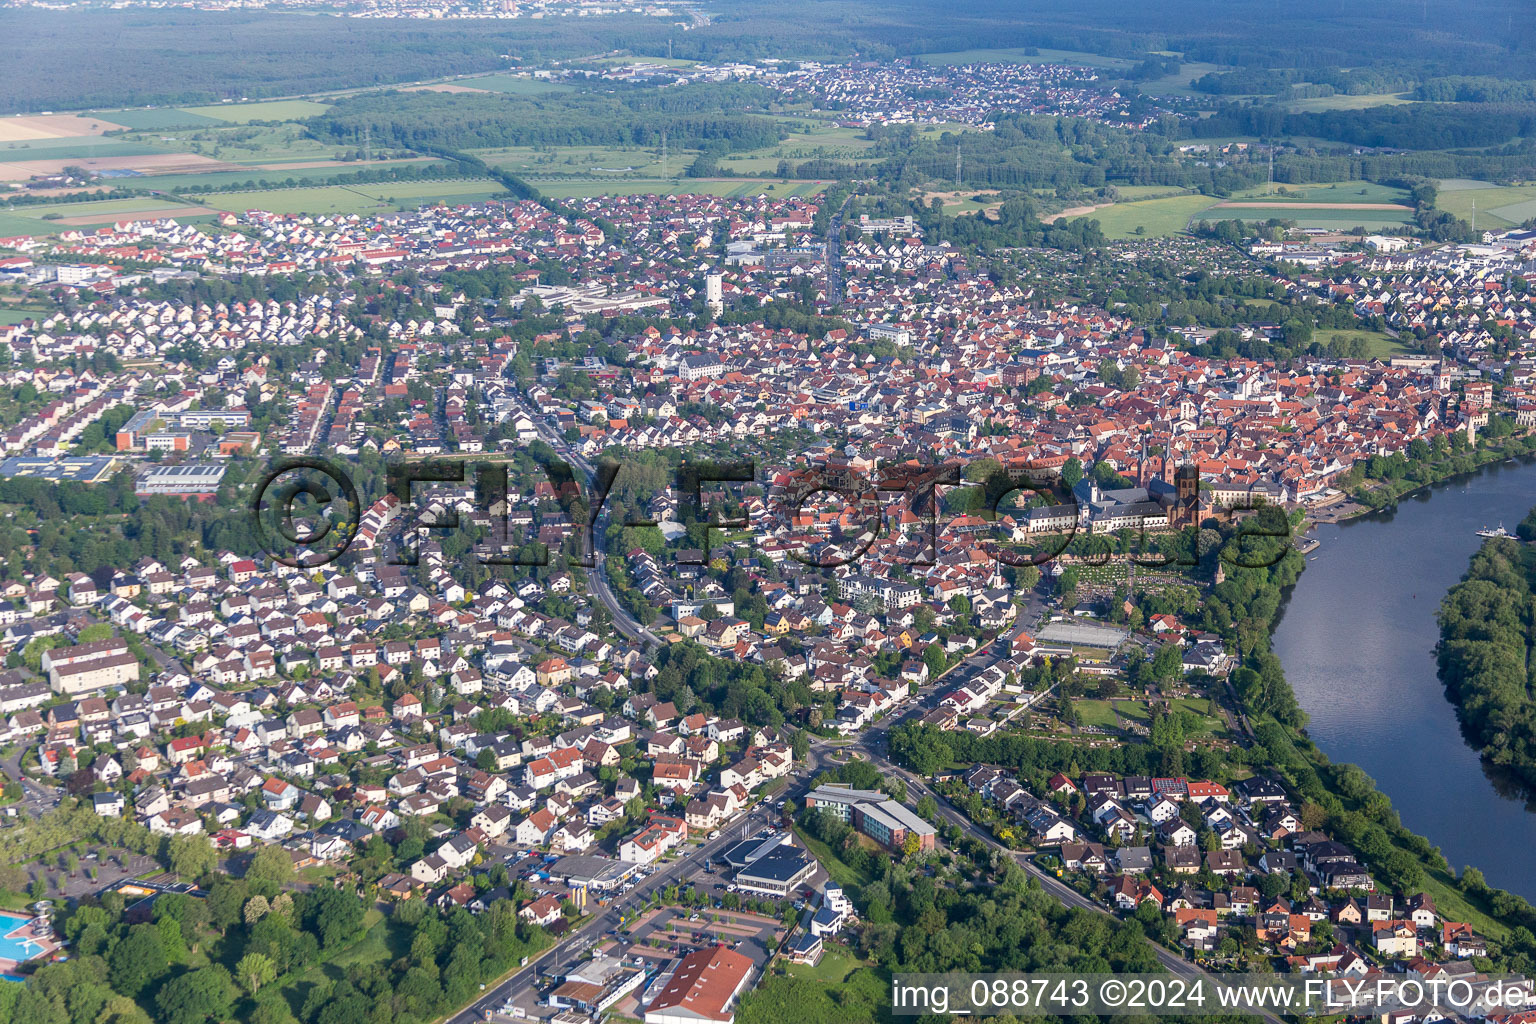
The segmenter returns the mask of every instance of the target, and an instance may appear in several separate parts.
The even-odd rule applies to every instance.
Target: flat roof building
[[[805,807],[824,810],[849,823],[858,831],[894,851],[903,851],[908,835],[916,836],[919,851],[933,850],[935,843],[935,828],[908,808],[880,792],[835,785],[823,785],[808,793],[805,799]]]
[[[164,495],[187,497],[211,497],[216,493],[225,471],[224,465],[189,463],[181,465],[149,467],[139,478],[135,488],[136,494],[141,496]]]

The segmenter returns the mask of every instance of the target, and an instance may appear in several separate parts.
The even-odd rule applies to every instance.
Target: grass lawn
[[[1365,340],[1367,347],[1366,358],[1376,358],[1387,359],[1406,350],[1401,343],[1382,332],[1367,330],[1343,329],[1324,329],[1317,330],[1314,334],[1314,340],[1326,346],[1335,339],[1339,339],[1347,343],[1352,338],[1359,337]]]
[[[846,889],[860,888],[873,880],[865,873],[854,869],[843,861],[823,842],[807,833],[804,829],[797,827],[793,829],[805,847],[827,870],[832,880]]]
[[[1137,237],[1137,227],[1143,228],[1142,234],[1153,237],[1172,235],[1185,231],[1191,219],[1214,204],[1216,200],[1208,196],[1194,194],[1158,199],[1118,203],[1082,216],[1098,220],[1104,233],[1111,238]]]
[[[857,968],[869,965],[855,957],[845,946],[830,942],[825,942],[823,958],[817,965],[791,964],[786,966],[787,974],[800,979],[817,981],[828,984],[840,984]]]
[[[234,104],[219,104],[179,108],[186,112],[231,123],[247,123],[253,120],[271,121],[304,119],[329,110],[331,105],[307,100],[281,100]]]
[[[12,325],[19,324],[28,318],[37,319],[46,317],[47,313],[37,310],[8,307],[0,307],[0,325]]]

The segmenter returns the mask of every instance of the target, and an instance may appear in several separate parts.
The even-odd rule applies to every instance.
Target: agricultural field
[[[1193,194],[1148,200],[1117,203],[1079,216],[1098,220],[1104,233],[1110,238],[1125,238],[1143,236],[1166,236],[1184,232],[1191,220],[1214,204],[1213,197]]]
[[[1266,202],[1292,202],[1317,206],[1348,203],[1391,204],[1409,205],[1411,200],[1405,190],[1366,181],[1345,181],[1341,182],[1291,185],[1293,184],[1277,184],[1269,187],[1261,186],[1236,192],[1229,201],[1238,202],[1244,199],[1261,199]]]
[[[1486,182],[1456,181],[1455,184],[1468,186],[1449,188],[1442,182],[1436,201],[1437,208],[1451,213],[1470,222],[1475,208],[1476,226],[1485,229],[1499,229],[1517,226],[1527,220],[1536,216],[1536,185],[1496,186]]]
[[[460,179],[456,180],[417,182],[391,182],[372,184],[304,187],[287,189],[218,193],[198,197],[198,201],[211,209],[239,213],[252,209],[284,214],[374,214],[392,210],[413,209],[419,206],[440,201],[452,205],[469,203],[507,195],[498,184],[488,179]]]
[[[33,115],[11,116],[0,118],[0,142],[26,141],[93,136],[124,127],[121,122],[107,120],[103,117],[92,114],[77,115],[65,114],[61,115]]]
[[[487,163],[535,181],[544,176],[577,178],[611,176],[662,177],[662,165],[659,149],[644,147],[571,146],[550,148],[514,147],[470,151]],[[681,173],[694,159],[697,151],[673,150],[668,153],[667,170],[674,174]]]
[[[413,158],[399,161],[347,162],[321,161],[306,165],[252,165],[224,171],[160,175],[121,182],[129,187],[148,188],[165,191],[194,187],[211,187],[226,190],[256,189],[262,179],[271,182],[312,182],[323,185],[331,177],[350,175],[363,170],[376,170],[403,165],[429,165],[442,163],[432,158]],[[374,185],[359,185],[366,191]]]
[[[1302,204],[1256,202],[1251,204],[1225,203],[1211,207],[1203,214],[1208,219],[1239,219],[1247,221],[1261,221],[1276,218],[1295,222],[1298,227],[1326,230],[1347,231],[1357,226],[1377,230],[1405,225],[1413,222],[1413,211],[1405,208],[1394,209],[1352,209],[1336,206],[1310,206]]]
[[[150,108],[144,109],[109,111],[98,112],[102,118],[108,118],[119,127],[134,130],[156,130],[228,123],[222,119],[190,112],[176,108]]]
[[[178,151],[195,153],[229,163],[261,163],[324,160],[333,159],[341,147],[322,143],[306,135],[303,128],[296,124],[283,124],[274,126],[216,126],[170,133],[158,132],[134,133],[123,137],[144,144],[157,145]]]
[[[783,181],[763,179],[680,179],[663,179],[533,182],[539,191],[552,198],[579,198],[600,195],[670,194],[704,194],[731,197],[747,196],[762,193],[779,197],[815,195],[825,189],[830,182]]]
[[[280,100],[233,104],[219,104],[178,108],[184,112],[225,122],[241,124],[253,121],[282,121],[297,120],[314,116],[330,109],[330,105],[308,100]]]
[[[210,218],[218,212],[210,208],[177,203],[159,198],[147,197],[132,199],[106,200],[21,207],[0,212],[0,237],[54,234],[73,228],[104,225],[125,219],[157,219],[161,217],[175,217],[182,222]]]
[[[74,159],[91,157],[147,155],[164,151],[151,145],[120,135],[108,136],[80,136],[24,140],[0,141],[0,158],[9,161],[51,159]]]
[[[1294,113],[1330,110],[1351,110],[1415,102],[1405,94],[1387,93],[1354,95],[1338,94],[1328,97],[1318,97],[1294,100],[1284,105],[1287,110]]]
[[[552,93],[570,91],[573,87],[568,84],[544,81],[504,74],[468,77],[456,80],[452,83],[441,83],[450,87],[456,85],[491,92],[496,92],[514,95],[543,95]]]

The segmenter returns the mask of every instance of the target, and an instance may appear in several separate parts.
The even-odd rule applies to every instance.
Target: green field
[[[502,74],[463,78],[447,84],[455,84],[470,88],[517,95],[538,95],[569,91],[574,87],[563,83],[550,82]]]
[[[1354,95],[1338,94],[1328,97],[1317,97],[1290,101],[1284,106],[1291,112],[1307,112],[1329,110],[1351,110],[1413,102],[1406,94],[1383,93]]]
[[[1363,203],[1386,203],[1411,204],[1408,194],[1405,190],[1371,182],[1358,181],[1306,184],[1278,184],[1271,186],[1260,186],[1235,192],[1230,201],[1236,202],[1245,199],[1261,199],[1266,202],[1294,202],[1300,204]]]
[[[1477,228],[1496,229],[1513,227],[1536,215],[1536,185],[1494,186],[1479,182],[1465,182],[1466,185],[1481,185],[1486,187],[1463,187],[1448,189],[1442,186],[1437,196],[1436,207],[1466,220],[1471,221],[1475,209]]]
[[[227,123],[221,118],[211,117],[174,108],[153,108],[147,109],[112,111],[96,111],[103,119],[133,130],[155,130]]]
[[[1358,337],[1365,340],[1367,347],[1366,358],[1377,358],[1385,360],[1406,350],[1405,346],[1385,333],[1371,330],[1335,329],[1322,328],[1315,331],[1313,340],[1326,346],[1335,339],[1346,341]]]
[[[182,204],[161,198],[146,197],[140,198],[53,204],[19,207],[0,213],[0,236],[33,233],[53,234],[80,226],[63,223],[63,219],[88,218],[95,224],[108,224],[125,214],[174,208]],[[49,214],[58,214],[60,219],[44,219]],[[188,217],[196,216],[188,206]]]
[[[735,197],[763,194],[779,197],[815,195],[827,187],[827,183],[786,181],[714,179],[633,179],[574,181],[544,181],[534,178],[530,183],[549,198],[582,198],[599,195],[678,194],[700,194]]]
[[[325,144],[307,136],[298,124],[286,123],[273,126],[223,125],[187,129],[136,133],[125,138],[156,147],[157,151],[188,152],[230,163],[259,163],[333,159],[347,147]]]
[[[330,109],[331,105],[307,100],[281,100],[235,104],[220,104],[179,108],[187,113],[231,123],[247,123],[254,120],[269,121],[297,120],[314,116]]]
[[[1210,209],[1206,214],[1206,219],[1238,219],[1246,221],[1265,221],[1271,219],[1294,221],[1298,227],[1345,231],[1355,227],[1380,228],[1404,225],[1413,222],[1413,210],[1359,210],[1318,207],[1297,204],[1284,207],[1227,205]]]
[[[164,152],[161,148],[135,141],[129,141],[120,136],[77,136],[64,138],[4,142],[0,144],[0,161],[44,160],[147,155]]]
[[[1081,216],[1099,221],[1101,228],[1108,237],[1117,238],[1138,237],[1137,227],[1144,229],[1139,233],[1148,236],[1165,236],[1183,232],[1192,218],[1215,203],[1212,197],[1195,194],[1132,202],[1117,203]]]
[[[107,224],[125,214],[183,208],[188,212],[171,214],[184,223],[210,220],[214,215],[195,212],[194,206],[239,213],[253,209],[286,214],[366,214],[414,208],[440,200],[453,206],[506,195],[499,185],[486,179],[454,179],[445,181],[391,182],[376,184],[319,186],[249,191],[234,191],[189,197],[187,204],[160,197],[153,197],[20,207],[0,213],[0,238],[23,234],[54,234],[77,226],[43,218],[48,214],[58,214],[60,218],[92,217],[92,223]]]
[[[48,315],[41,310],[22,309],[7,307],[0,307],[0,325],[13,325],[21,323],[27,319],[40,318]]]
[[[490,165],[521,175],[542,175],[580,177],[595,176],[646,176],[661,177],[663,171],[659,150],[645,147],[571,146],[552,149],[539,149],[531,147],[512,147],[471,151]],[[695,158],[696,150],[671,150],[668,155],[667,168],[670,173],[679,173]]]
[[[470,203],[508,194],[488,178],[423,182],[396,182],[362,185],[317,186],[265,191],[228,192],[195,197],[198,202],[211,208],[238,213],[253,209],[282,214],[366,214],[413,208],[438,201],[454,205]]]
[[[403,164],[422,166],[441,163],[441,161],[377,161],[369,163],[349,163],[340,165],[269,170],[257,165],[238,171],[161,175],[132,179],[121,183],[128,187],[145,188],[169,191],[181,188],[208,186],[231,191],[250,188],[247,183],[260,181],[283,182],[292,179],[298,182],[317,181],[322,183],[329,178],[354,174],[361,170],[374,170]],[[366,184],[353,186],[366,192],[383,186]]]

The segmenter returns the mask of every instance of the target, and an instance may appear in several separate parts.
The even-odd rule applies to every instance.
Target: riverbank
[[[1536,453],[1536,436],[1528,432],[1522,435],[1509,435],[1501,439],[1504,443],[1474,450],[1459,456],[1451,455],[1427,464],[1432,471],[1431,479],[1415,481],[1376,480],[1373,486],[1362,486],[1343,503],[1350,506],[1348,512],[1341,507],[1333,521],[1344,522],[1390,508],[1405,499],[1430,490],[1441,484],[1474,474],[1488,466],[1529,457]]]
[[[1530,850],[1536,849],[1536,818],[1506,781],[1487,771],[1477,751],[1468,745],[1438,675],[1434,649],[1440,633],[1434,614],[1440,598],[1460,579],[1472,554],[1482,545],[1475,531],[1493,521],[1519,522],[1536,490],[1536,460],[1523,458],[1513,465],[1488,460],[1481,468],[1406,492],[1394,507],[1315,528],[1325,553],[1308,560],[1304,572],[1287,592],[1270,635],[1287,680],[1310,719],[1302,739],[1330,761],[1358,764],[1392,801],[1404,828],[1416,836],[1431,836],[1448,861],[1445,871],[1431,872],[1442,884],[1459,887],[1448,865],[1475,865],[1493,883],[1527,899],[1536,897]]]
[[[1527,661],[1536,630],[1528,612],[1536,592],[1536,560],[1528,547],[1511,538],[1487,539],[1471,558],[1467,572],[1439,605],[1440,638],[1436,648],[1439,671],[1448,698],[1455,707],[1468,742],[1494,770],[1503,772],[1531,798],[1536,786],[1536,706],[1529,694]]]

